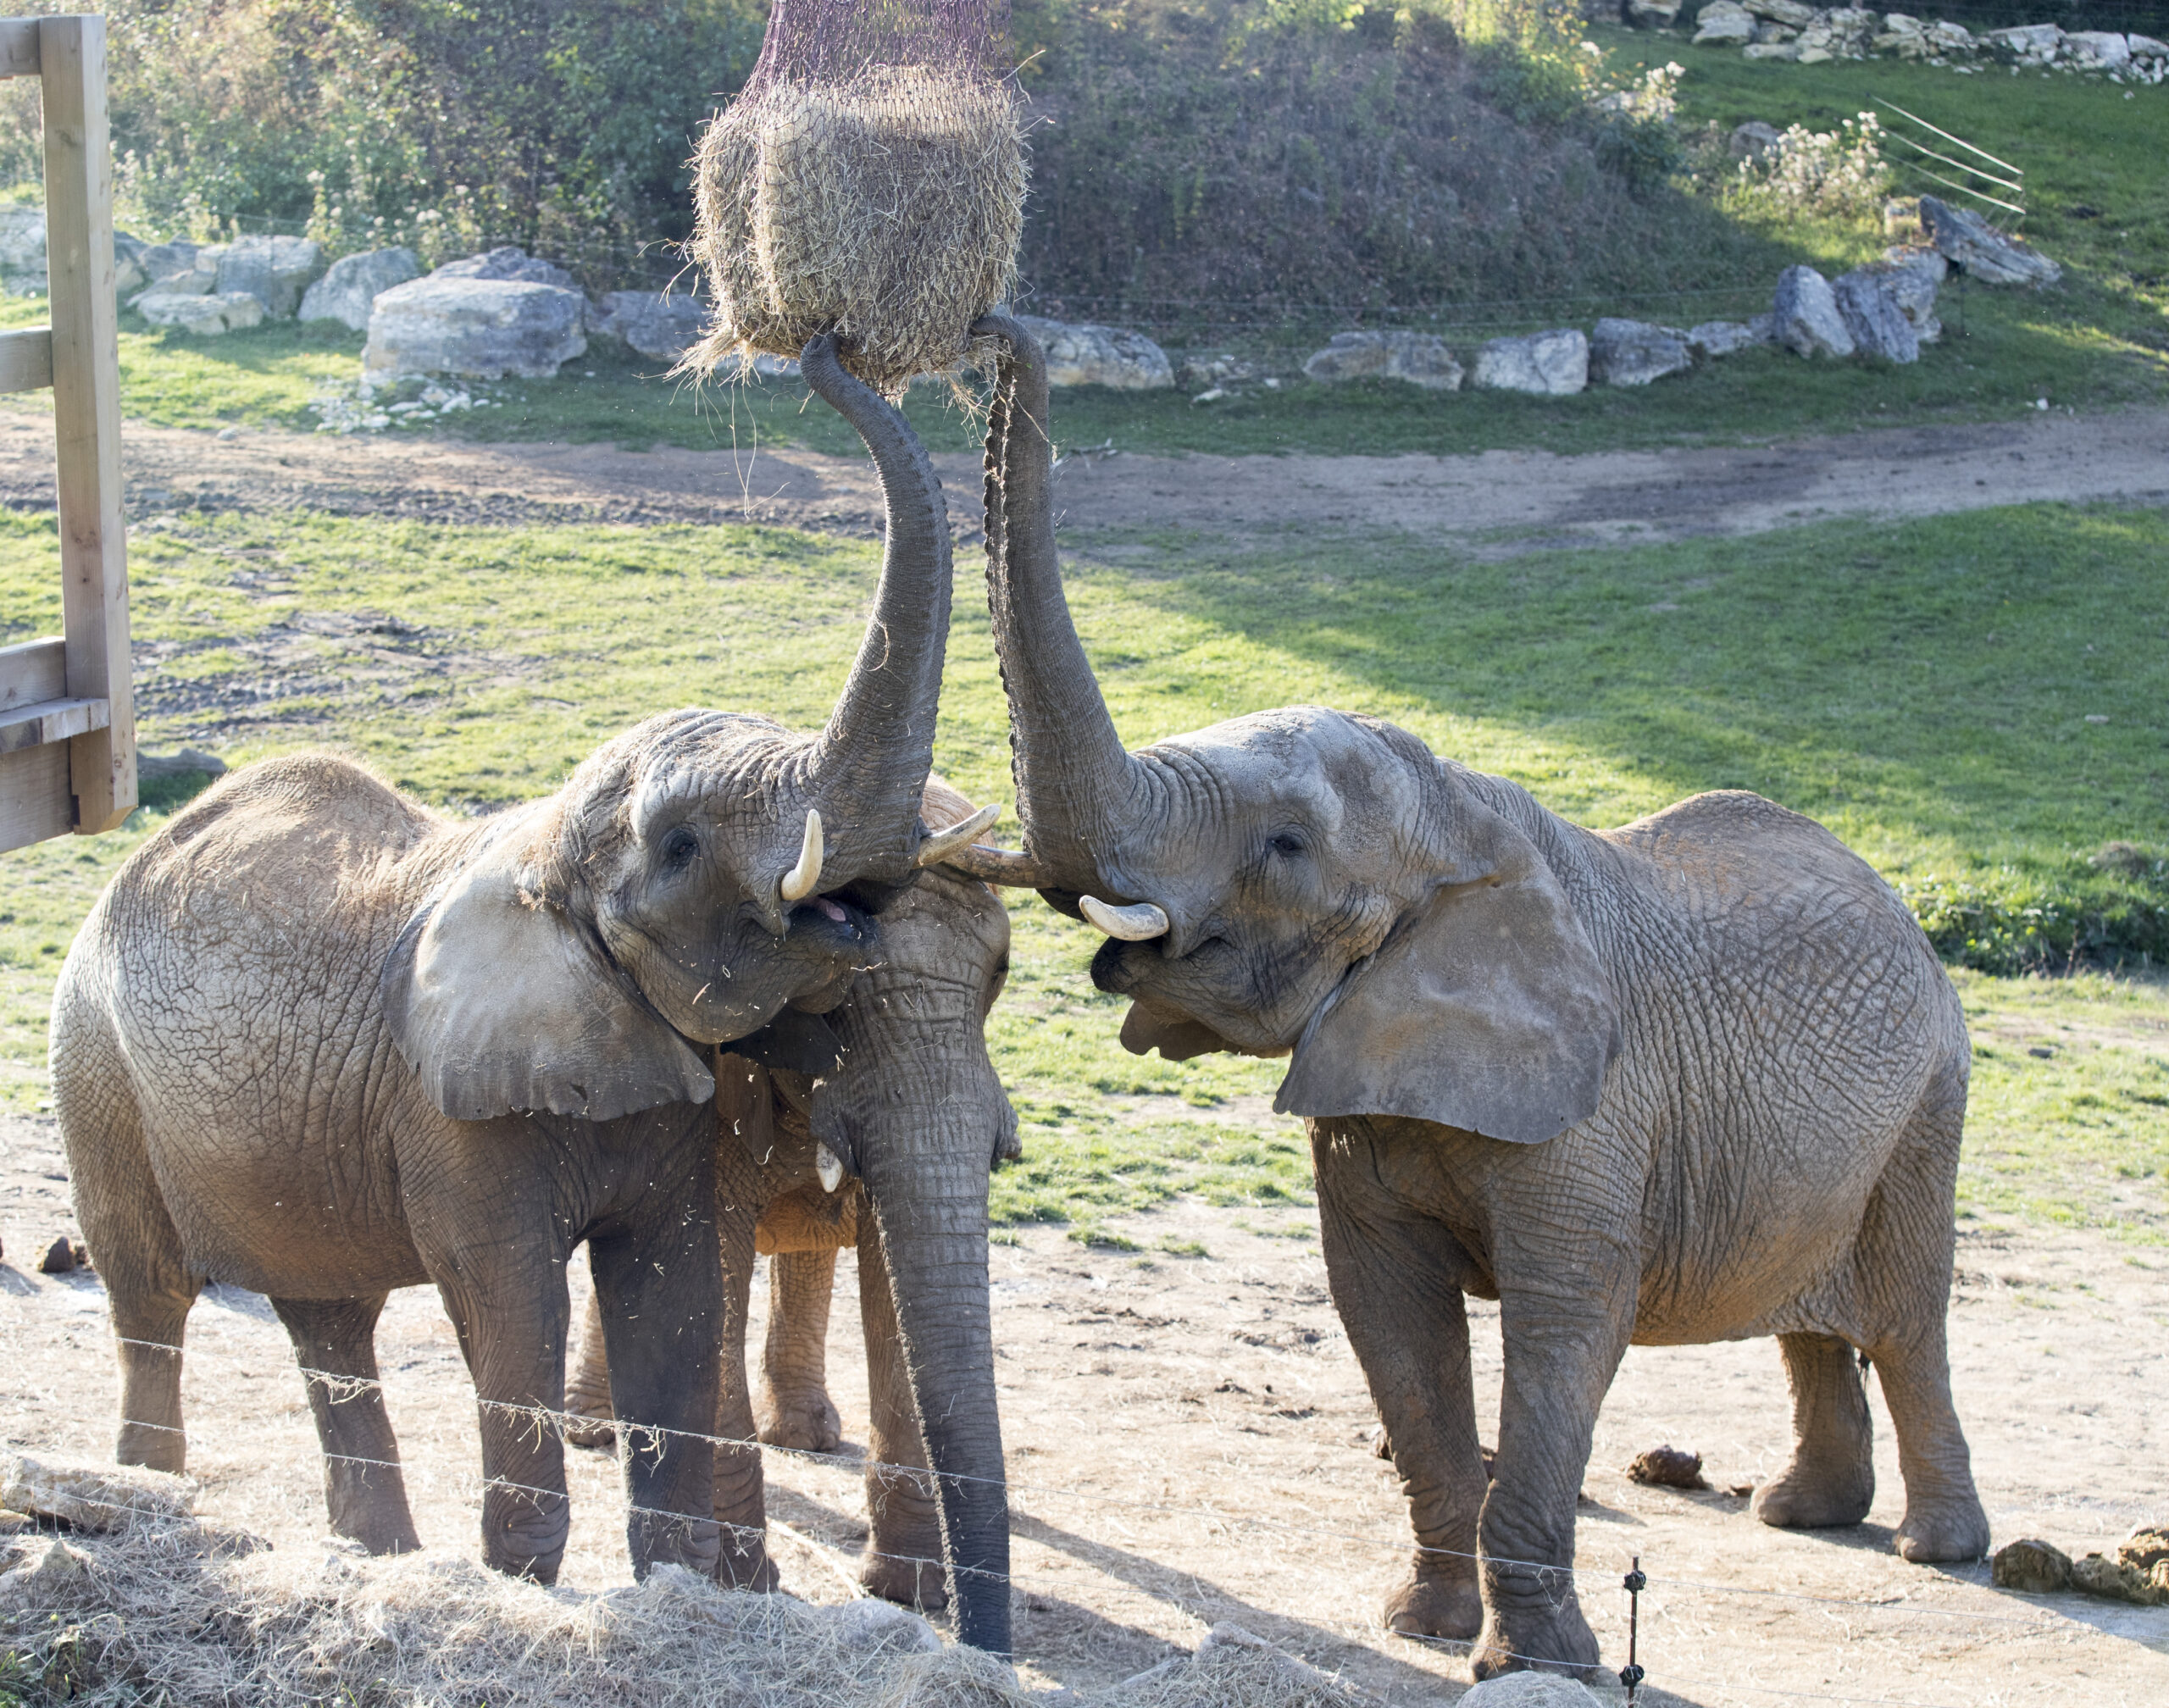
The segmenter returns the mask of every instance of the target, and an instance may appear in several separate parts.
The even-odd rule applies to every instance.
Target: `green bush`
[[[2169,964],[2169,857],[2127,843],[2112,843],[2089,857],[2072,861],[2065,871],[2045,877],[2006,868],[1988,879],[1937,876],[1896,885],[1944,960],[1997,975],[2038,972],[2067,973],[2082,965],[2118,968]]]

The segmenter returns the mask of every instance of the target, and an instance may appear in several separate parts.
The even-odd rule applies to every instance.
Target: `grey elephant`
[[[919,1411],[928,1405],[937,1429],[952,1433],[975,1419],[996,1420],[986,1280],[987,1181],[996,1159],[1018,1155],[1016,1120],[987,1054],[983,1022],[1007,979],[1008,917],[990,888],[935,859],[880,918],[881,963],[857,974],[843,1004],[790,1044],[763,1047],[767,1064],[730,1052],[718,1057],[718,1207],[728,1303],[722,1339],[721,1435],[824,1453],[840,1445],[840,1422],[825,1389],[825,1337],[838,1250],[856,1246],[872,1409],[865,1486],[870,1523],[859,1579],[874,1594],[931,1611],[949,1603],[944,1561],[958,1567],[960,1620],[968,1606],[978,1646],[1008,1647],[996,1614],[1007,1606],[1006,1560],[992,1544],[1007,1532],[996,1486],[933,1478]],[[716,1513],[725,1521],[728,1575],[745,1587],[771,1588],[777,1577],[766,1553],[760,1456],[725,1447],[718,1452]],[[574,1434],[587,1445],[607,1439],[612,1410],[608,1345],[597,1293],[567,1389],[566,1410],[601,1423]],[[921,813],[935,850],[965,842],[991,819],[951,787],[929,779]],[[771,1312],[758,1389],[748,1388],[745,1339],[748,1283],[756,1252],[771,1255]],[[896,1296],[925,1297],[937,1284],[924,1262],[954,1275],[951,1314],[900,1325]],[[898,1217],[933,1213],[946,1222],[949,1237],[905,1238]],[[945,1368],[985,1384],[968,1408],[936,1378]],[[962,1456],[1000,1466],[999,1439],[971,1445]]]
[[[108,1289],[123,1378],[119,1459],[172,1470],[184,1463],[179,1353],[190,1305],[209,1279],[268,1294],[295,1343],[323,1445],[333,1528],[378,1551],[413,1547],[416,1539],[375,1372],[372,1329],[391,1288],[435,1282],[458,1330],[481,1406],[484,1555],[498,1568],[552,1580],[568,1533],[561,1442],[523,1409],[559,1402],[569,1324],[563,1261],[585,1237],[607,1312],[618,1409],[668,1431],[713,1428],[721,1295],[711,1046],[810,1023],[880,957],[870,912],[894,900],[932,853],[918,816],[937,707],[951,577],[945,507],[929,463],[898,413],[840,367],[831,340],[816,339],[802,358],[807,380],[860,431],[880,469],[890,529],[872,624],[826,729],[809,739],[757,717],[692,710],[657,716],[601,748],[550,798],[477,822],[441,818],[352,764],[322,756],[269,761],[231,776],[182,812],[124,864],[82,927],[58,982],[52,1031],[53,1086],[80,1216]],[[711,1452],[669,1434],[628,1463],[632,1561],[720,1567]],[[898,1241],[947,1232],[948,1198],[909,1212],[896,1184]],[[991,1430],[990,1375],[967,1385],[955,1409]],[[999,1450],[952,1468],[1000,1479]],[[930,1307],[954,1314],[946,1270]]]
[[[1945,1338],[1955,1184],[1970,1057],[1959,1001],[1922,933],[1885,883],[1818,825],[1746,792],[1704,794],[1612,832],[1569,824],[1511,782],[1466,769],[1379,720],[1308,707],[1262,713],[1127,753],[1113,729],[1063,602],[1052,532],[1045,364],[1022,330],[998,319],[979,328],[1007,339],[987,438],[990,602],[1009,699],[1023,852],[979,848],[962,857],[993,880],[1029,883],[1108,934],[1091,967],[1097,986],[1132,998],[1122,1041],[1177,1059],[1222,1050],[1290,1060],[1275,1106],[1309,1123],[1330,1288],[1391,1442],[1419,1549],[1387,1612],[1395,1629],[1474,1641],[1478,1676],[1528,1665],[1587,1668],[1599,1655],[1572,1588],[1575,1502],[1599,1406],[1626,1346],[1777,1335],[1793,1395],[1795,1446],[1754,1508],[1769,1524],[1822,1527],[1860,1522],[1872,1495],[1870,1419],[1852,1350],[1872,1359],[1896,1426],[1907,1501],[1895,1548],[1917,1562],[1978,1557],[1989,1538],[1949,1387]],[[1506,1359],[1495,1478],[1488,1486],[1476,1435],[1463,1299],[1500,1300]]]

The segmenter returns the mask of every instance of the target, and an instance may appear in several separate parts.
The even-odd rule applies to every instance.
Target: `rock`
[[[1900,245],[1886,250],[1883,262],[1871,264],[1887,273],[1900,309],[1912,324],[1921,342],[1932,342],[1940,336],[1941,324],[1934,312],[1938,291],[1948,272],[1948,263],[1939,252],[1922,245]]]
[[[2022,241],[2005,236],[1967,210],[1953,208],[1933,196],[1920,197],[1921,222],[1931,244],[1950,261],[1975,279],[1989,284],[2018,284],[2037,286],[2055,283],[2061,277],[2060,266]]]
[[[28,1550],[8,1571],[0,1574],[0,1605],[19,1601],[33,1606],[59,1602],[95,1568],[92,1556],[58,1538],[32,1542]]]
[[[1712,0],[1696,14],[1696,32],[1691,39],[1694,45],[1745,45],[1755,40],[1756,20],[1737,0]]]
[[[1722,358],[1768,340],[1749,324],[1723,321],[1706,322],[1689,329],[1685,336],[1689,349],[1705,358]]]
[[[439,272],[384,291],[374,299],[363,358],[364,377],[374,380],[399,374],[447,373],[481,379],[553,377],[563,363],[585,353],[587,347],[582,330],[586,305],[581,291],[553,285]]]
[[[210,245],[208,259],[206,247],[182,239],[144,247],[136,257],[137,265],[151,290],[167,295],[206,295],[216,289],[218,247]]]
[[[1992,1582],[1995,1586],[2031,1594],[2061,1593],[2070,1587],[2073,1563],[2067,1556],[2050,1544],[2038,1539],[2023,1539],[2012,1542],[1996,1551],[1992,1561]]]
[[[151,247],[125,232],[116,230],[114,234],[115,288],[117,296],[125,298],[130,292],[138,291],[151,282],[141,269],[141,258]]]
[[[358,333],[367,331],[374,300],[384,291],[419,277],[421,270],[414,251],[404,247],[391,247],[341,257],[308,288],[299,302],[298,319],[306,322],[335,319]]]
[[[2116,1549],[2118,1561],[2134,1568],[2149,1572],[2169,1561],[2169,1521],[2160,1524],[2138,1528]],[[2143,854],[2138,862],[2143,871],[2150,862],[2144,862]]]
[[[1702,1461],[1699,1453],[1688,1452],[1667,1445],[1641,1452],[1626,1468],[1629,1479],[1640,1484],[1694,1490],[1706,1489],[1711,1486],[1702,1476]]]
[[[307,289],[325,270],[322,247],[312,240],[297,236],[259,236],[241,237],[229,245],[219,262],[217,291],[224,296],[242,291],[256,297],[269,317],[280,319],[293,318]]]
[[[1587,384],[1589,350],[1587,337],[1577,330],[1562,330],[1489,341],[1478,354],[1473,382],[1478,387],[1552,396],[1571,395],[1583,391]]]
[[[1626,21],[1635,27],[1647,29],[1669,29],[1676,23],[1680,8],[1681,0],[1625,0]]]
[[[138,751],[137,769],[139,779],[153,780],[200,773],[214,779],[225,775],[227,768],[224,761],[211,754],[191,747],[185,747],[175,754],[164,756]]]
[[[1657,379],[1690,369],[1694,360],[1687,334],[1678,330],[1625,319],[1606,318],[1598,320],[1589,344],[1589,380],[1616,386],[1646,385]]]
[[[1224,352],[1212,356],[1186,356],[1176,368],[1176,385],[1187,391],[1245,383],[1258,377],[1251,363]]]
[[[1775,127],[1765,122],[1750,120],[1736,126],[1728,139],[1727,150],[1728,158],[1735,161],[1761,159],[1778,146],[1783,134]]]
[[[2124,1601],[2140,1605],[2155,1605],[2169,1600],[2169,1591],[2157,1586],[2152,1576],[2112,1556],[2090,1553],[2071,1565],[2070,1580],[2072,1588],[2100,1598]]]
[[[2154,63],[2169,60],[2169,44],[2152,37],[2137,34],[2127,34],[2127,44],[2131,56],[2134,61]]]
[[[2065,32],[2055,23],[2004,28],[1987,32],[1980,40],[2000,56],[2042,64],[2054,59],[2060,50]]]
[[[1798,63],[1808,64],[1828,63],[1839,57],[1828,48],[1818,45],[1784,44],[1795,47],[1791,58]],[[1757,57],[1763,57],[1760,50],[1743,50],[1753,53]],[[1773,54],[1767,57],[1778,57]]]
[[[74,1245],[67,1236],[63,1235],[53,1241],[42,1257],[39,1266],[41,1273],[50,1274],[61,1274],[73,1272],[76,1267],[74,1253]]]
[[[1744,0],[1745,9],[1755,16],[1796,30],[1803,29],[1814,21],[1817,14],[1817,8],[1800,0]]]
[[[1903,365],[1918,361],[1919,339],[1914,324],[1900,307],[1895,283],[1886,263],[1873,263],[1849,272],[1833,283],[1830,289],[1857,352]]]
[[[1743,58],[1760,61],[1798,62],[1803,58],[1803,51],[1796,42],[1786,42],[1752,43],[1743,49]]]
[[[64,1522],[78,1528],[94,1532],[119,1531],[141,1522],[171,1522],[190,1517],[197,1486],[187,1478],[135,1467],[94,1466],[16,1455],[0,1464],[0,1506],[39,1518]]]
[[[1578,1681],[1559,1674],[1525,1671],[1503,1674],[1478,1683],[1461,1698],[1456,1708],[1595,1708],[1600,1700]]]
[[[2089,30],[2067,32],[2064,38],[2065,54],[2081,69],[2106,70],[2121,69],[2131,63],[2132,54],[2128,40],[2122,33]]]
[[[1927,32],[1927,39],[1933,53],[1944,57],[1961,57],[1972,55],[1978,51],[1979,44],[1971,32],[1961,25],[1946,21],[1939,20],[1930,25]]]
[[[619,291],[607,293],[600,300],[599,313],[591,315],[590,331],[600,336],[615,338],[641,355],[659,362],[674,363],[703,334],[708,316],[700,302],[691,295],[662,294],[650,291]]]
[[[161,286],[136,298],[132,307],[153,326],[177,328],[198,336],[213,336],[261,324],[265,314],[260,300],[252,293],[240,292],[205,295],[167,293]]]
[[[42,208],[22,206],[0,207],[0,291],[16,296],[44,295],[48,286],[45,216]]]
[[[1443,340],[1434,336],[1401,331],[1352,331],[1335,335],[1326,347],[1313,353],[1304,363],[1303,373],[1310,379],[1329,384],[1364,378],[1394,380],[1432,390],[1458,391],[1463,380],[1463,369],[1453,358]]]
[[[1855,346],[1828,280],[1812,267],[1796,265],[1780,274],[1772,308],[1776,341],[1805,358],[1815,356],[1850,357]]]
[[[442,279],[463,279],[544,285],[575,291],[579,288],[572,275],[563,269],[511,246],[502,246],[483,254],[463,258],[439,267],[430,277]]]
[[[840,1605],[829,1612],[828,1624],[838,1644],[864,1654],[882,1651],[897,1654],[940,1654],[944,1648],[940,1635],[925,1618],[906,1609],[869,1596]]]
[[[1096,385],[1120,390],[1170,389],[1173,384],[1173,366],[1162,348],[1140,332],[1086,324],[1070,324],[1020,314],[1018,320],[1039,341],[1046,352],[1050,385]]]

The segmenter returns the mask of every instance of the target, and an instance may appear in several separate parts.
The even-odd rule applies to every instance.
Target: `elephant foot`
[[[774,1594],[780,1586],[780,1574],[766,1550],[764,1539],[757,1534],[733,1533],[733,1527],[725,1526],[713,1578],[722,1587],[762,1594]]]
[[[1475,1638],[1482,1627],[1484,1613],[1480,1593],[1473,1580],[1451,1581],[1416,1576],[1389,1598],[1384,1609],[1384,1621],[1389,1629],[1405,1634],[1462,1641]]]
[[[484,1563],[501,1572],[548,1586],[555,1585],[569,1539],[570,1511],[563,1494],[528,1494],[525,1491],[508,1492],[494,1488],[485,1497],[483,1516]]]
[[[1511,1672],[1526,1670],[1555,1672],[1584,1679],[1598,1678],[1600,1656],[1597,1641],[1571,1598],[1564,1605],[1540,1609],[1525,1608],[1502,1617],[1496,1612],[1488,1613],[1469,1655],[1473,1677],[1478,1682]]]
[[[358,1543],[374,1557],[418,1551],[421,1545],[408,1514],[404,1510],[393,1513],[367,1511],[334,1514],[330,1527],[336,1533]]]
[[[1773,1528],[1837,1528],[1859,1524],[1866,1519],[1873,1500],[1874,1483],[1872,1462],[1848,1467],[1811,1467],[1795,1461],[1775,1478],[1756,1490],[1750,1510],[1757,1520]]]
[[[1900,1557],[1911,1563],[1972,1561],[1988,1553],[1991,1539],[1989,1523],[1978,1498],[1969,1491],[1962,1496],[1934,1500],[1909,1499],[1906,1515],[1894,1538],[1894,1549]]]
[[[840,1415],[824,1389],[818,1388],[783,1396],[764,1392],[757,1404],[757,1439],[767,1445],[809,1452],[832,1453],[840,1445],[842,1435]]]
[[[140,1467],[179,1475],[186,1472],[186,1436],[177,1430],[158,1428],[141,1423],[123,1423],[117,1436],[115,1461],[121,1466]]]
[[[563,1437],[567,1445],[579,1448],[606,1449],[615,1445],[614,1413],[607,1395],[600,1396],[585,1392],[576,1384],[569,1385],[563,1405]]]
[[[946,1572],[940,1559],[900,1557],[892,1552],[874,1553],[875,1541],[870,1539],[858,1572],[859,1582],[872,1595],[924,1612],[939,1611],[948,1605]]]

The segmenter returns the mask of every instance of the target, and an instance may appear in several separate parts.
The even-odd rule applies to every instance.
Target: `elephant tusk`
[[[974,843],[948,851],[942,863],[989,884],[1023,888],[1050,887],[1054,876],[1035,860],[1023,852]]]
[[[993,803],[945,829],[923,836],[915,858],[917,865],[922,868],[941,862],[958,850],[969,845],[999,818],[1002,810],[1000,803]]]
[[[807,809],[802,847],[796,864],[780,879],[780,896],[785,903],[796,903],[813,892],[819,880],[823,862],[824,845],[822,822],[818,810]]]
[[[825,1142],[817,1142],[815,1164],[818,1177],[824,1193],[835,1194],[843,1179],[844,1167],[842,1161]]]
[[[1143,902],[1121,907],[1112,906],[1087,894],[1078,898],[1079,907],[1087,920],[1111,937],[1127,941],[1141,941],[1162,936],[1169,930],[1170,922],[1168,914],[1156,904]]]

